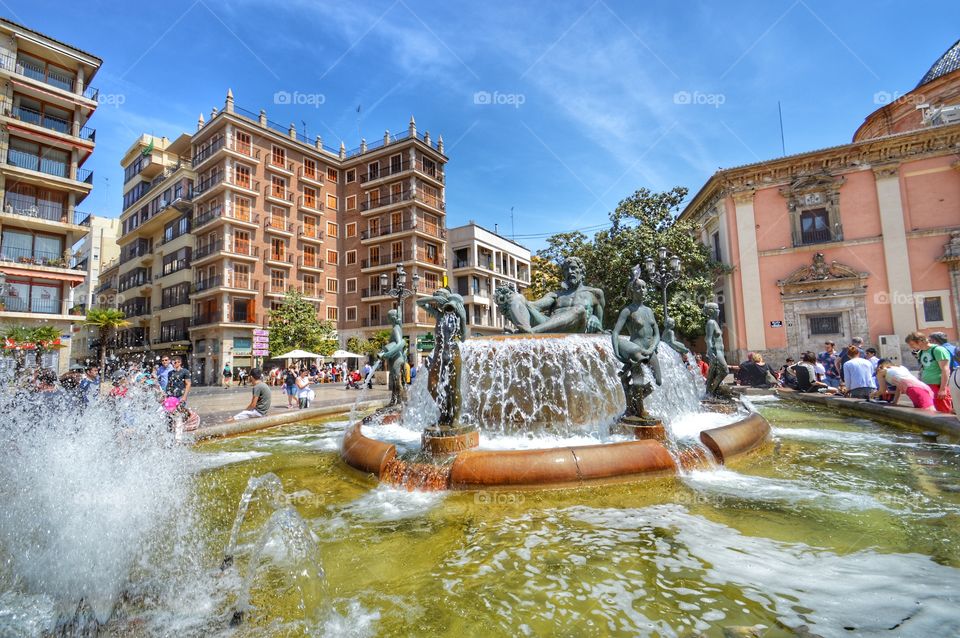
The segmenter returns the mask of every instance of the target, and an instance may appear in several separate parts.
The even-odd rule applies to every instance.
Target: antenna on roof
[[[784,134],[782,113],[781,104],[778,99],[778,109],[780,129],[781,141],[782,155],[785,156],[785,149]]]

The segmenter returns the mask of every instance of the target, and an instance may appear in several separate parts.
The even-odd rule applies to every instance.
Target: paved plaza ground
[[[252,385],[242,386],[233,385],[228,389],[218,386],[204,386],[194,387],[190,392],[188,405],[200,414],[202,427],[224,422],[231,416],[245,409],[251,398]],[[345,411],[350,409],[362,393],[365,400],[389,398],[389,391],[386,385],[375,385],[364,393],[357,390],[348,390],[343,383],[313,384],[316,397],[311,404],[312,408],[343,406]],[[291,409],[287,408],[287,399],[280,386],[272,387],[272,406],[268,415],[281,414],[296,411],[296,407]]]

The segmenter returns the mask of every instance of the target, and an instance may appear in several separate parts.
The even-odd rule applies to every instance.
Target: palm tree
[[[22,345],[30,342],[31,332],[28,328],[21,326],[9,326],[4,331],[2,335],[3,339],[10,342],[14,345],[15,370],[18,374],[25,366],[25,359],[26,355]]]
[[[42,357],[45,352],[54,350],[57,346],[52,345],[61,338],[61,330],[53,326],[41,326],[30,329],[30,334],[29,341],[33,343],[35,347],[35,363],[37,368],[42,367]]]
[[[130,322],[125,319],[125,313],[121,310],[109,308],[90,308],[87,313],[84,325],[96,327],[99,333],[98,356],[98,364],[102,371],[105,367],[106,350],[108,340],[115,334],[116,330],[130,326]]]

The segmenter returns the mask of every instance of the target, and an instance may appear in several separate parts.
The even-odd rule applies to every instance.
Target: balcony
[[[228,139],[222,135],[201,148],[192,156],[191,163],[195,169],[216,155],[219,151],[224,150],[234,153],[248,160],[259,162],[260,154],[260,150],[253,147],[252,144],[239,142],[234,139]]]
[[[370,170],[369,166],[367,172],[359,174],[360,183],[363,184],[398,175],[412,169],[418,173],[441,184],[445,181],[444,171],[435,164],[433,165],[426,164],[421,160],[417,160],[412,165],[409,159],[405,158],[400,162],[391,162],[387,167],[380,167],[376,170]]]
[[[193,327],[213,324],[220,323],[222,314],[220,311],[214,311],[216,312],[202,313],[197,313],[192,316],[191,321],[191,326]]]
[[[219,240],[206,243],[206,244],[199,246],[193,251],[193,259],[195,263],[210,255],[219,252],[223,250],[223,240],[219,238]]]
[[[223,284],[223,278],[220,274],[216,276],[203,278],[195,281],[194,284],[194,292],[198,293],[215,288],[221,287]]]
[[[384,326],[388,325],[385,318],[374,317],[376,318],[361,318],[361,327],[377,327]]]
[[[431,237],[442,239],[446,239],[446,229],[434,223],[430,225],[422,220],[407,220],[397,224],[392,224],[374,229],[370,229],[360,232],[361,241],[413,230]]]
[[[300,228],[299,235],[302,240],[318,242],[322,242],[323,238],[323,232],[315,225],[313,226],[301,226]]]
[[[130,302],[124,303],[119,309],[129,318],[146,316],[152,314],[150,300],[141,298]]]
[[[294,173],[294,162],[277,158],[270,154],[267,158],[265,166],[269,170],[286,174],[292,176]]]
[[[264,196],[273,201],[285,205],[292,205],[294,197],[293,192],[283,187],[280,187],[273,184],[267,184],[264,189]]]
[[[144,239],[140,239],[129,244],[122,249],[120,258],[122,262],[126,262],[140,258],[149,255],[152,257],[152,242]]]
[[[378,257],[365,259],[361,260],[361,269],[364,269],[390,265],[412,260],[413,256],[412,251],[408,250],[407,251],[398,253],[384,254]]]
[[[7,164],[19,168],[38,172],[55,177],[72,180],[92,185],[93,173],[87,169],[77,168],[76,177],[71,177],[70,164],[47,158],[10,147],[7,151]]]
[[[56,268],[69,268],[68,260],[63,253],[56,253],[11,246],[4,244],[0,249],[0,261],[5,261],[20,264]]]
[[[431,256],[430,251],[422,247],[417,247],[415,260],[441,267],[446,267],[446,259],[439,252],[435,252]]]
[[[197,216],[194,221],[194,232],[203,226],[216,220],[229,220],[249,225],[254,227],[259,225],[259,215],[253,215],[249,209],[239,209],[232,205],[225,206],[221,204],[204,212]]]
[[[298,208],[311,212],[322,212],[324,209],[323,203],[317,197],[310,198],[306,198],[301,194],[298,198]]]
[[[130,289],[138,287],[152,285],[146,269],[142,268],[137,268],[120,277],[118,291],[123,292]]]
[[[180,342],[189,341],[189,333],[185,330],[178,330],[180,331],[170,332],[161,336],[161,338],[152,340],[153,345],[170,344]]]
[[[42,314],[63,315],[67,314],[66,304],[58,299],[43,299],[37,298],[29,299],[17,296],[5,295],[0,295],[0,302],[3,306],[2,311],[7,312],[34,313]]]
[[[413,199],[411,190],[405,190],[398,193],[393,193],[380,197],[375,200],[370,200],[360,203],[360,212],[364,212],[392,205]]]
[[[388,295],[389,288],[382,288],[378,286],[374,287],[366,288],[361,289],[361,298],[366,299],[376,297],[384,296]]]
[[[94,143],[96,134],[95,129],[88,127],[78,128],[75,133],[73,121],[46,114],[23,105],[12,108],[10,116],[26,123],[62,134],[80,138]]]
[[[324,267],[324,261],[314,254],[306,253],[300,258],[298,268],[322,271]]]
[[[280,252],[272,251],[266,255],[266,259],[267,263],[278,266],[289,267],[293,265],[294,261],[294,254],[291,252]]]
[[[300,180],[311,182],[316,185],[323,185],[323,177],[318,169],[312,170],[307,169],[304,167],[300,167],[297,173]]]
[[[71,223],[71,218],[68,212],[61,206],[40,201],[32,201],[18,198],[15,193],[8,193],[6,202],[3,207],[3,214],[14,215],[60,223]],[[72,217],[72,223],[76,225],[89,226],[91,215],[85,212],[74,210]]]
[[[284,219],[271,216],[264,220],[264,229],[269,232],[292,236],[294,232],[294,225],[292,222],[288,222]]]
[[[88,100],[97,101],[99,91],[92,87],[85,87],[82,93],[77,92],[78,84],[75,76],[57,67],[40,62],[27,59],[21,56],[15,57],[10,54],[1,54],[0,59],[0,67],[7,71],[41,82],[49,86],[71,93],[79,95]]]
[[[304,284],[300,290],[301,294],[306,298],[314,300],[322,300],[324,292],[322,288],[317,285],[308,285]]]

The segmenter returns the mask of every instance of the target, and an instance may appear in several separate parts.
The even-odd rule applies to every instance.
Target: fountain
[[[685,348],[674,335],[672,320],[667,320],[664,342],[652,310],[643,303],[648,290],[642,265],[634,267],[628,287],[632,302],[620,312],[611,335],[603,333],[604,293],[584,284],[585,272],[582,261],[572,257],[563,264],[563,288],[531,302],[507,285],[497,289],[494,300],[517,330],[511,335],[465,339],[461,298],[444,289],[418,303],[436,318],[438,339],[426,388],[415,385],[406,401],[381,411],[348,428],[341,446],[341,457],[349,466],[393,484],[435,489],[476,489],[518,487],[558,487],[628,481],[673,474],[698,466],[726,462],[759,448],[769,437],[770,427],[760,415],[748,414],[735,422],[699,432],[697,438],[675,436],[669,422],[682,414],[728,405],[716,382],[724,353],[714,305],[706,305],[708,353],[714,371],[706,384],[680,360]],[[392,423],[422,431],[420,450],[398,452],[396,444],[366,436],[363,428]],[[577,445],[548,445],[532,449],[482,449],[481,438],[496,440],[518,437],[558,440],[577,438]],[[679,276],[679,259],[670,258],[670,274],[653,277],[663,288]],[[647,272],[655,271],[648,259]]]

